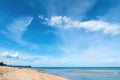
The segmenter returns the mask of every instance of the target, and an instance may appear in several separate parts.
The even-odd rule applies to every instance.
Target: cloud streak
[[[16,19],[15,19],[9,24],[7,24],[6,29],[1,31],[1,32],[4,36],[10,40],[15,42],[23,46],[25,46],[32,50],[39,50],[40,46],[37,44],[33,43],[29,43],[29,42],[24,40],[23,37],[24,33],[26,32],[28,27],[31,23],[33,19],[33,17],[20,17]]]
[[[52,3],[51,0],[45,0],[43,1],[39,1],[42,3],[46,10],[48,16],[51,17],[49,16],[61,15],[65,15],[79,19],[83,19],[81,18],[85,17],[85,15],[92,7],[93,5],[94,7],[94,3],[95,4],[97,0],[83,0],[85,1],[81,0],[75,0],[77,1],[73,3],[73,1],[71,0],[65,0],[63,4],[63,1],[62,0],[60,1],[52,0]],[[72,3],[72,7],[71,5]]]
[[[26,43],[22,38],[22,37],[24,33],[27,29],[28,25],[29,26],[33,19],[32,17],[23,17],[21,18],[15,19],[12,23],[8,24],[6,29],[7,29],[4,33],[6,37],[20,44],[25,45]]]
[[[86,31],[95,32],[99,31],[100,32],[104,32],[102,33],[112,35],[116,35],[120,34],[120,24],[114,23],[110,23],[100,20],[95,20],[83,21],[73,20],[70,18],[66,16],[52,16],[50,19],[46,19],[45,17],[46,23],[46,24],[51,26],[57,28],[65,30],[72,29],[72,28],[77,29],[85,29]]]

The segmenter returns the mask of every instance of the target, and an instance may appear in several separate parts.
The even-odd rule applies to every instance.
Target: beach
[[[68,79],[58,76],[50,74],[42,73],[42,71],[29,69],[30,68],[18,68],[14,67],[0,66],[0,80],[68,80]]]

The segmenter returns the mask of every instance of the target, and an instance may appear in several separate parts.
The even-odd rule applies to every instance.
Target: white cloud
[[[1,52],[0,53],[0,61],[1,61],[9,65],[34,65],[38,64],[39,65],[47,62],[48,60],[47,56],[34,55],[30,55],[26,54],[27,55],[23,54],[19,53],[21,52],[7,51],[3,51]]]
[[[116,23],[110,23],[103,21],[99,20],[95,20],[83,21],[73,20],[70,18],[66,16],[55,16],[51,17],[51,18],[46,20],[47,24],[53,27],[61,28],[62,29],[67,30],[71,28],[82,29],[84,29],[92,32],[97,31],[101,31],[105,34],[109,34],[114,35],[120,34],[120,25]]]
[[[12,54],[13,53],[7,52],[5,52],[1,54],[2,57],[9,58],[19,58],[19,54],[17,52]]]
[[[7,25],[7,31],[4,31],[3,34],[5,34],[6,37],[20,44],[25,45],[26,43],[22,38],[22,36],[27,29],[27,28],[33,19],[32,17],[24,17],[16,19],[13,21],[13,22]]]

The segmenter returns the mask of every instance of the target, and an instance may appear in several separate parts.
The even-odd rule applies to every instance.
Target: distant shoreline
[[[117,68],[115,69],[120,69],[120,67],[32,67],[30,68],[35,68],[48,69],[112,69]]]

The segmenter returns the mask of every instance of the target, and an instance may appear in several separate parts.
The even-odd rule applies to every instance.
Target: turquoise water
[[[32,69],[43,70],[46,72],[44,73],[48,73],[57,75],[68,78],[68,79],[73,80],[120,80],[120,67],[37,67]],[[99,73],[94,73],[94,72],[98,72]],[[90,73],[87,73],[88,72]]]

